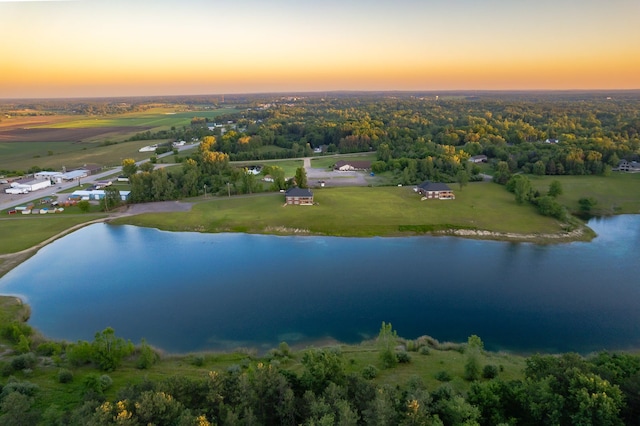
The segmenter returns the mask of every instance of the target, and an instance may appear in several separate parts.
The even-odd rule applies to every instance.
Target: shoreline
[[[128,205],[125,211],[116,212],[103,217],[72,226],[45,240],[29,248],[13,253],[0,254],[0,278],[31,257],[40,249],[62,237],[86,226],[98,223],[107,223],[115,219],[147,213],[158,213],[190,210],[194,203],[185,203],[178,201],[150,203]],[[554,234],[523,234],[471,229],[455,229],[435,230],[422,233],[418,232],[402,232],[398,234],[386,236],[404,236],[408,237],[431,236],[447,236],[479,240],[544,244],[567,243],[585,241],[582,237],[591,233],[588,242],[596,236],[586,224],[581,224],[576,229]],[[306,230],[279,227],[275,228],[268,227],[258,234],[271,235],[289,235],[324,236],[329,237],[334,235],[328,234],[315,234]],[[183,232],[158,228],[157,229],[173,232]],[[210,233],[229,232],[224,230]],[[357,235],[349,238],[359,238]],[[384,234],[378,236],[384,238]],[[342,235],[340,237],[350,237]]]

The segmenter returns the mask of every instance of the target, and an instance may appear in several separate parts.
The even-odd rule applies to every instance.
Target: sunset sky
[[[640,0],[325,0],[86,0],[66,1],[0,0],[0,98],[202,94],[355,90],[640,89]]]

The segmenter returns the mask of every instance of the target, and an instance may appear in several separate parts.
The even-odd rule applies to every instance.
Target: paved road
[[[7,194],[3,191],[10,185],[2,185],[0,189],[0,210],[8,209],[16,206],[23,205],[40,198],[56,194],[58,192],[78,187],[82,183],[88,183],[119,175],[123,168],[119,166],[84,178],[82,178],[78,181],[60,183],[53,186],[26,194],[13,195]],[[178,148],[179,152],[192,149],[198,146],[199,142],[193,144],[187,145]],[[173,155],[173,151],[157,156],[160,158]],[[149,158],[136,162],[137,166],[149,161]],[[164,167],[168,164],[162,164],[157,167]]]

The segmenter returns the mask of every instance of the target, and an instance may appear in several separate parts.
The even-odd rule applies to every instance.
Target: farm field
[[[74,142],[20,142],[0,143],[0,169],[9,170],[27,170],[35,165],[43,169],[50,168],[60,171],[63,166],[69,169],[87,164],[99,164],[106,167],[119,166],[124,158],[132,158],[137,161],[151,157],[149,152],[137,152],[141,147],[156,143],[166,142],[166,140],[149,140],[143,141],[123,142],[106,146],[96,143]]]
[[[120,165],[122,158],[133,158],[137,161],[149,157],[149,153],[139,153],[137,149],[150,144],[167,142],[167,140],[124,141],[138,132],[165,130],[173,126],[178,127],[188,126],[193,117],[205,117],[213,121],[216,116],[238,111],[234,108],[225,108],[207,111],[176,111],[176,108],[155,108],[143,112],[101,117],[53,116],[23,117],[4,118],[0,123],[0,170],[26,170],[32,167],[60,169],[64,166],[68,168],[77,167],[91,163],[106,166]]]

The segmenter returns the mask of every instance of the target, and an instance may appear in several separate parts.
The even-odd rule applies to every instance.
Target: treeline
[[[272,98],[254,102],[246,111],[233,117],[237,129],[217,135],[220,143],[217,149],[235,159],[244,160],[304,156],[319,148],[326,152],[348,153],[378,151],[377,171],[392,171],[414,183],[424,178],[453,182],[461,171],[473,176],[473,171],[463,163],[471,156],[485,154],[492,164],[505,160],[511,171],[549,175],[607,174],[621,159],[640,160],[640,96],[635,92],[629,92],[612,99],[599,93],[571,94],[503,95],[487,93],[473,97],[455,96],[439,98],[414,94],[387,94],[319,97],[314,95],[292,99]],[[433,162],[433,172],[426,163],[420,164],[421,159]],[[284,151],[272,153],[265,147],[276,147]],[[452,151],[459,162],[452,161]]]
[[[429,338],[407,340],[398,338],[391,326],[383,323],[370,364],[357,370],[339,347],[308,349],[294,353],[285,342],[262,357],[242,355],[226,368],[207,370],[205,355],[184,356],[183,363],[201,373],[189,375],[167,374],[158,355],[144,341],[138,348],[116,336],[111,328],[97,334],[93,342],[59,343],[22,338],[24,329],[9,331],[16,353],[0,363],[0,371],[5,378],[0,388],[0,424],[9,425],[319,425],[543,425],[636,425],[640,420],[640,356],[603,352],[586,358],[576,354],[535,355],[528,358],[521,379],[503,379],[500,366],[481,363],[485,359],[482,341],[473,335],[466,344],[441,344]],[[450,350],[453,357],[464,359],[464,374],[458,378],[452,371],[442,370],[435,375],[440,385],[428,387],[420,374],[408,375],[415,357],[429,358],[437,350]],[[124,365],[148,371],[148,376],[115,386],[111,376]],[[382,370],[401,370],[391,386],[375,380]],[[27,379],[39,369],[47,369],[46,389]],[[468,390],[462,392],[450,384],[451,380],[465,380]]]
[[[242,168],[231,166],[228,154],[215,150],[218,141],[212,136],[205,136],[195,152],[187,157],[179,158],[181,168],[172,168],[168,171],[163,168],[154,169],[154,162],[143,163],[139,168],[133,159],[123,159],[123,174],[128,177],[131,187],[130,202],[135,203],[172,200],[196,196],[204,194],[228,195],[257,193],[268,189],[276,191],[292,186],[293,182],[285,180],[284,171],[279,167],[274,166],[265,168],[264,173],[272,176],[273,181],[267,189],[258,176]]]

